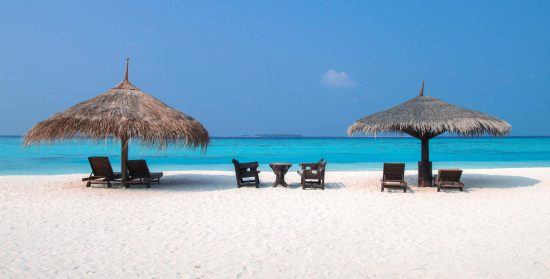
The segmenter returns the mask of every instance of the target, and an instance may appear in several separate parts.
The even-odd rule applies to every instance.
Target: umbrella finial
[[[115,88],[119,89],[134,90],[140,90],[129,82],[129,58],[126,58],[126,66],[125,71],[124,80],[118,84]]]
[[[129,67],[129,58],[126,58],[126,63],[125,76],[124,81],[129,81],[128,77]]]
[[[424,96],[424,79],[422,79],[422,82],[421,87],[419,92],[419,96]]]

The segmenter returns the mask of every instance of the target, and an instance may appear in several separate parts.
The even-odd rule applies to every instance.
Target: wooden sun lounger
[[[150,172],[147,164],[145,160],[128,160],[127,165],[129,173],[129,180],[124,182],[135,184],[145,184],[149,188],[152,182],[156,183],[160,183],[160,178],[164,176],[162,172]]]
[[[89,157],[88,159],[92,170],[91,174],[87,177],[82,179],[82,181],[87,181],[86,187],[90,187],[93,184],[106,184],[108,188],[112,186],[111,182],[120,181],[121,177],[121,172],[113,172],[111,164],[108,157]]]
[[[300,163],[301,170],[296,171],[301,177],[301,181],[302,189],[311,188],[319,188],[324,191],[325,187],[325,171],[327,162],[322,159],[316,163]]]
[[[407,192],[407,183],[404,178],[405,168],[405,163],[384,163],[383,176],[381,183],[381,191],[383,192],[385,188],[403,190],[403,192]]]
[[[260,184],[259,175],[260,171],[258,170],[259,164],[258,162],[253,162],[241,163],[235,159],[231,159],[234,165],[237,184],[238,188],[245,186],[253,186],[259,189],[259,182]]]
[[[464,192],[464,185],[460,179],[463,171],[459,169],[440,169],[437,174],[434,178],[434,185],[437,186],[437,190],[439,193],[441,189],[457,189]]]

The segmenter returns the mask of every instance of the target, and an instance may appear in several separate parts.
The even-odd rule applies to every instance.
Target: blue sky
[[[344,136],[348,126],[358,118],[387,108],[416,96],[422,79],[426,79],[426,94],[462,106],[483,111],[509,121],[513,126],[513,135],[550,135],[550,12],[550,1],[240,1],[2,1],[0,5],[0,101],[3,105],[0,111],[0,135],[22,134],[37,122],[76,103],[97,95],[116,85],[123,78],[124,57],[131,57],[130,80],[138,87],[199,120],[215,136],[238,136],[246,134],[295,133],[310,136]]]

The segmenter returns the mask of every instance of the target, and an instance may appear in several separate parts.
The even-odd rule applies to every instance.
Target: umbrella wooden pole
[[[432,163],[429,158],[429,138],[425,137],[421,137],[421,160],[418,164],[418,186],[432,186]]]
[[[422,138],[421,141],[421,161],[426,162],[430,161],[429,160],[429,140],[425,138]]]
[[[126,138],[121,140],[121,176],[123,184],[126,185],[126,182],[125,182],[128,178],[128,170],[127,166],[128,154],[128,138],[127,140]]]

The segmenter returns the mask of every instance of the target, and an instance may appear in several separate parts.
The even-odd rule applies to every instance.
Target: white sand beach
[[[409,192],[379,192],[380,171],[327,172],[327,190],[301,190],[298,186],[298,175],[293,171],[286,176],[291,184],[291,188],[269,187],[275,176],[265,168],[261,174],[262,188],[236,188],[233,172],[209,171],[166,172],[163,182],[150,188],[86,188],[79,179],[85,175],[17,176],[0,176],[0,278],[60,277],[115,277],[252,278],[493,278],[550,278],[550,168],[519,168],[515,169],[466,170],[463,179],[467,187],[465,192],[436,192],[435,188],[412,188]],[[411,170],[406,177],[413,185],[416,177]]]

